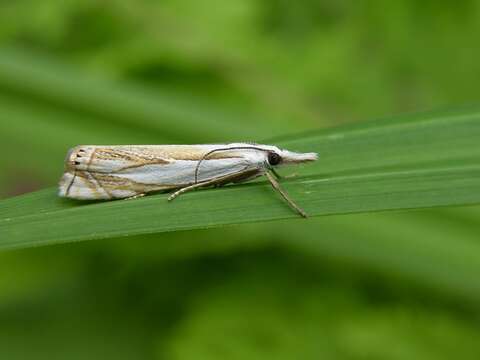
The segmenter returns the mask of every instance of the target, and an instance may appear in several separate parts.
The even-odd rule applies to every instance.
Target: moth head
[[[314,161],[318,159],[318,153],[298,153],[290,151],[277,148],[273,148],[267,152],[267,161],[270,166],[297,164],[301,163]]]

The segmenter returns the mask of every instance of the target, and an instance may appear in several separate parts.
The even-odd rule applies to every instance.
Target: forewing
[[[174,145],[160,146],[152,145],[150,146],[78,146],[70,151],[66,160],[66,170],[60,183],[59,195],[80,199],[100,199],[123,198],[153,191],[172,189],[239,173],[253,169],[258,169],[258,165],[247,158],[239,151],[225,151],[210,153],[219,145]]]
[[[92,172],[109,173],[113,173],[131,168],[141,167],[146,165],[157,164],[167,164],[171,162],[165,158],[164,154],[151,148],[147,148],[131,146],[102,147],[100,146],[78,146],[70,151],[66,160],[66,168]]]

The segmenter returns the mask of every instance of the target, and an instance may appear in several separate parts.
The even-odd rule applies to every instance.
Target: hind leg
[[[144,193],[140,193],[123,199],[124,200],[130,200],[140,198],[146,196],[146,194]]]
[[[169,196],[168,201],[171,201],[180,195],[188,191],[194,190],[194,189],[202,187],[214,185],[215,186],[221,186],[226,184],[230,182],[237,182],[244,181],[253,177],[259,173],[258,169],[250,170],[245,170],[223,176],[192,185],[186,186],[176,191],[171,195]]]

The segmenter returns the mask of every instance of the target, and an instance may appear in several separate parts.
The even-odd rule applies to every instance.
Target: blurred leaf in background
[[[191,143],[257,140],[352,121],[432,108],[448,108],[478,101],[480,7],[476,0],[451,2],[400,0],[395,2],[313,1],[264,0],[260,1],[170,0],[160,2],[131,0],[85,1],[24,0],[0,3],[0,151],[0,198],[54,185],[62,171],[62,160],[68,148],[79,143]],[[471,207],[400,213],[370,214],[282,222],[108,240],[0,253],[0,359],[125,359],[236,358],[417,359],[479,359],[479,332],[479,208]]]

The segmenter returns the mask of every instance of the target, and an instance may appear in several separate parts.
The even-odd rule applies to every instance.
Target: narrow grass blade
[[[478,110],[464,112],[406,117],[334,129],[275,142],[292,150],[318,152],[321,159],[311,166],[303,167],[296,178],[283,181],[284,186],[293,198],[312,216],[473,204],[480,204],[480,118]],[[170,231],[212,227],[224,225],[292,218],[297,216],[271,189],[263,180],[255,183],[231,186],[220,189],[204,190],[184,195],[171,203],[167,203],[165,193],[132,201],[117,201],[98,203],[81,203],[57,198],[55,188],[2,201],[0,212],[0,248],[7,248]]]

